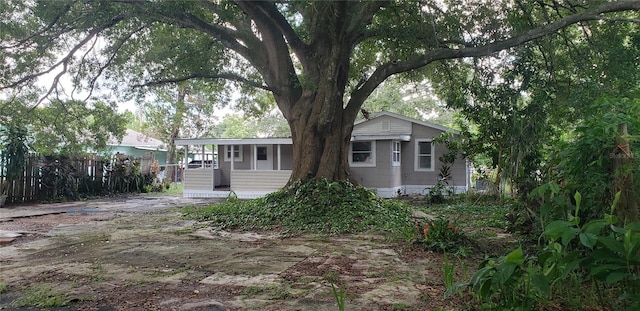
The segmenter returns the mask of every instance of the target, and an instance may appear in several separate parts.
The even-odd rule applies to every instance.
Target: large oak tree
[[[78,85],[93,89],[100,74],[118,82],[112,88],[117,90],[119,85],[146,86],[162,83],[175,83],[193,79],[204,81],[222,79],[271,92],[290,127],[294,150],[293,180],[309,178],[345,179],[348,175],[347,154],[353,124],[366,98],[389,76],[405,73],[429,74],[430,64],[448,60],[489,56],[555,33],[567,27],[586,29],[590,23],[615,22],[636,22],[640,1],[576,1],[542,0],[448,1],[444,0],[404,1],[158,1],[125,0],[103,1],[80,1],[66,0],[25,2],[18,0],[0,3],[2,10],[1,53],[3,69],[0,84],[2,89],[14,88],[31,83],[40,76],[49,72],[70,73]],[[530,19],[533,8],[546,12],[543,19]]]

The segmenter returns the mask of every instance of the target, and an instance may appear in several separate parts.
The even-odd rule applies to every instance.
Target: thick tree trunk
[[[621,193],[616,210],[619,220],[622,225],[638,220],[639,210],[637,195],[634,188],[633,173],[631,169],[634,161],[629,142],[625,137],[628,135],[626,124],[620,124],[617,140],[617,147],[614,160],[614,172],[615,178],[613,190]]]
[[[344,120],[341,102],[332,105],[336,107],[331,114],[321,115],[315,111],[322,110],[323,101],[317,100],[309,104],[313,106],[312,112],[300,111],[294,119],[289,121],[293,143],[293,170],[290,182],[298,180],[306,180],[310,178],[336,180],[344,180],[349,178],[348,154],[351,132],[353,125],[353,120]]]
[[[176,167],[174,164],[176,163],[177,153],[175,144],[175,140],[179,134],[179,128],[174,127],[170,134],[169,141],[169,145],[167,155],[166,163],[168,164],[165,171],[165,178],[170,180],[172,182],[176,182]]]
[[[175,139],[179,137],[180,129],[183,125],[184,115],[186,107],[185,100],[187,93],[188,95],[189,87],[179,86],[178,91],[176,106],[176,110],[175,114],[171,123],[171,127],[169,135],[169,143],[167,155],[167,166],[165,172],[165,178],[169,178],[172,182],[176,182],[176,171],[177,167],[175,166],[177,157],[177,150],[175,144]]]

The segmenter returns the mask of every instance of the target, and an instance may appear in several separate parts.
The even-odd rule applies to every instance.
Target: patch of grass
[[[4,283],[0,283],[0,294],[5,293],[7,290],[8,292],[8,285]]]
[[[164,188],[166,189],[161,193],[168,195],[181,195],[183,194],[184,184],[182,183],[171,183],[170,187],[168,189]]]
[[[406,305],[402,303],[395,303],[391,306],[391,310],[396,311],[417,311],[418,309],[414,307]]]
[[[299,182],[289,187],[261,198],[252,200],[244,200],[232,199],[203,208],[190,207],[182,209],[186,218],[207,221],[217,229],[258,230],[284,229],[291,234],[304,232],[336,234],[380,231],[391,232],[400,236],[400,230],[411,222],[411,208],[406,204],[396,200],[387,200],[379,198],[371,191],[361,186],[355,186],[345,181],[312,180],[303,183]]]
[[[444,217],[454,219],[459,223],[463,224],[467,227],[491,227],[504,229],[508,226],[508,222],[505,216],[514,208],[508,204],[486,204],[478,205],[463,203],[458,203],[456,204],[451,204],[431,205],[427,207],[423,206],[419,207],[423,212],[439,217]]]
[[[279,285],[259,286],[249,286],[244,289],[243,294],[246,298],[252,298],[259,295],[263,295],[268,297],[273,300],[280,300],[292,297],[290,291],[291,290],[290,285],[285,283]]]
[[[93,273],[91,277],[91,281],[94,283],[98,283],[103,282],[109,279],[108,274],[107,276],[108,271],[107,270],[102,263],[98,262],[91,264],[91,269]]]
[[[67,294],[59,292],[48,286],[42,285],[37,285],[27,289],[24,294],[24,295],[14,301],[11,305],[18,308],[32,306],[42,308],[63,307],[69,303],[70,299]]]
[[[193,226],[190,226],[182,228],[169,230],[168,233],[179,235],[188,234],[194,233],[198,228],[197,227],[192,225]]]

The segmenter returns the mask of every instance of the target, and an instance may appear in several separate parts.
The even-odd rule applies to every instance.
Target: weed
[[[535,309],[555,299],[555,303],[567,304],[582,308],[586,305],[599,304],[602,310],[618,309],[637,310],[640,306],[640,260],[638,255],[640,251],[640,222],[630,223],[623,227],[617,226],[618,218],[613,214],[619,197],[618,192],[608,213],[601,219],[592,220],[582,223],[579,216],[582,198],[580,193],[576,193],[574,199],[576,203],[574,212],[568,214],[567,220],[556,220],[544,225],[544,234],[548,244],[534,257],[526,257],[521,247],[503,257],[486,259],[467,284],[456,284],[447,291],[447,296],[467,286],[480,298],[480,302],[493,308],[518,309]],[[597,301],[590,301],[585,293],[594,293]]]
[[[416,311],[419,310],[414,307],[406,305],[402,303],[395,303],[391,306],[391,310],[396,311]]]
[[[167,232],[169,233],[179,235],[185,234],[189,234],[193,233],[197,230],[196,226],[191,226],[182,228],[178,229],[174,229]]]
[[[428,295],[424,293],[420,293],[420,297],[419,295],[420,300],[426,302],[430,301],[431,297]]]
[[[336,287],[333,282],[331,282],[331,286],[333,295],[335,297],[338,308],[339,311],[344,311],[345,309],[345,303],[346,293],[342,290],[344,289]]]
[[[450,262],[446,253],[445,253],[443,257],[443,266],[444,284],[446,289],[449,290],[453,285],[455,273],[455,265]]]
[[[22,297],[19,298],[12,302],[12,306],[18,308],[32,306],[42,308],[62,307],[68,304],[70,300],[66,294],[55,291],[54,289],[44,285],[37,285],[27,289]]]
[[[337,283],[339,276],[339,272],[334,270],[330,270],[326,272],[325,272],[322,277],[325,280],[331,283]]]
[[[273,300],[281,300],[291,298],[291,286],[287,283],[283,283],[279,285],[259,286],[251,286],[244,288],[243,295],[249,299],[258,295],[264,295]]]
[[[0,283],[0,294],[5,293],[8,289],[8,285],[4,283]]]
[[[450,252],[465,255],[466,253],[465,246],[463,245],[464,239],[464,235],[460,230],[458,225],[455,222],[442,218],[430,221],[426,221],[422,223],[417,220],[415,222],[415,231],[416,241],[422,245],[425,249],[438,252]]]

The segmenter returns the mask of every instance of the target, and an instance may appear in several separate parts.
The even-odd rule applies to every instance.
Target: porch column
[[[254,144],[253,147],[252,155],[251,168],[252,170],[256,170],[257,166],[257,145]]]
[[[177,166],[175,170],[176,174],[177,176],[179,171],[180,173],[180,181],[184,183],[185,175],[185,170],[188,166],[188,151],[189,145],[185,145],[185,155],[183,161],[183,168],[181,171],[179,166]]]
[[[212,154],[212,163],[211,167],[212,183],[212,190],[215,190],[215,164],[216,160],[213,157],[213,152]],[[211,145],[212,150],[214,150],[214,145]],[[204,146],[203,149],[204,151]]]
[[[281,170],[281,144],[278,144],[277,147],[277,170]]]
[[[234,145],[229,145],[230,150],[231,154],[230,158],[231,164],[231,169],[233,172],[234,168],[235,157],[234,154]],[[225,145],[225,153],[226,151],[227,145],[226,147]]]
[[[203,144],[201,148],[201,152],[202,158],[201,168],[205,168],[205,145]]]

